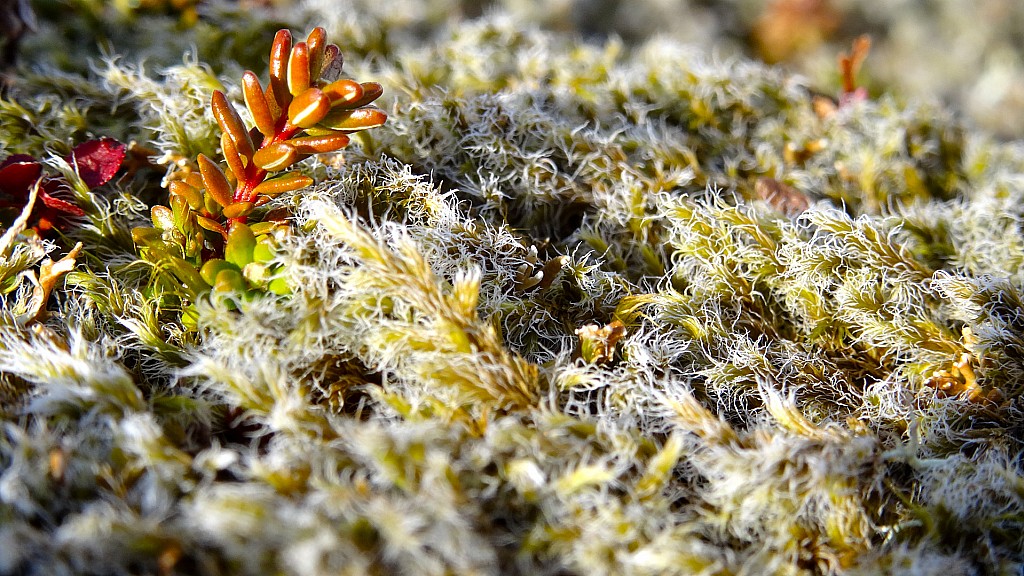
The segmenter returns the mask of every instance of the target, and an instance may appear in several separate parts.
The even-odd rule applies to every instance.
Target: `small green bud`
[[[171,209],[160,205],[155,205],[151,211],[151,217],[154,227],[159,230],[168,230],[175,227],[174,217]]]
[[[253,261],[253,252],[256,245],[256,239],[251,229],[243,223],[236,222],[231,225],[228,235],[227,242],[225,248],[225,259],[234,264],[240,269],[249,263]]]
[[[268,238],[265,238],[257,243],[253,251],[253,261],[258,262],[265,263],[273,260],[276,252],[274,243]]]
[[[144,227],[137,227],[132,229],[132,239],[138,247],[147,246],[162,239],[162,234],[159,229]]]
[[[204,281],[211,285],[215,284],[219,273],[224,270],[232,270],[239,271],[238,267],[233,264],[222,259],[211,259],[204,263],[200,270],[200,274]]]
[[[243,292],[248,288],[245,280],[241,273],[235,269],[223,269],[217,274],[214,289],[218,292]]]
[[[209,289],[209,285],[203,280],[199,273],[193,265],[187,261],[179,257],[164,252],[162,255],[155,255],[165,261],[168,269],[183,285],[193,298],[197,295]]]
[[[267,289],[278,295],[288,295],[292,293],[286,279],[282,276],[277,276],[268,283]]]
[[[184,327],[190,330],[197,330],[198,328],[199,313],[193,303],[181,309],[182,313],[181,319]]]

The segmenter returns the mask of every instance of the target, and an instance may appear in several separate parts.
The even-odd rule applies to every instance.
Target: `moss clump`
[[[102,61],[47,51],[28,37],[0,109],[4,154],[30,154],[69,186],[65,197],[82,211],[45,239],[13,220],[0,243],[0,417],[0,573],[51,574],[738,574],[1018,573],[1024,567],[1021,397],[1024,392],[1024,213],[1024,150],[963,126],[944,107],[890,93],[824,107],[802,80],[749,60],[722,61],[666,38],[586,43],[524,24],[522,7],[443,25],[456,2],[408,3],[411,13],[362,2],[242,11],[202,3],[192,24],[192,3],[107,7],[80,2],[75,19],[56,21],[40,8],[40,36],[68,26],[112,40]],[[347,57],[346,71],[381,82],[388,124],[353,136],[348,149],[299,161],[291,168],[316,183],[304,190],[286,190],[265,205],[284,223],[265,262],[288,282],[286,294],[255,290],[186,295],[159,261],[144,260],[130,233],[169,200],[160,182],[201,154],[215,158],[225,143],[206,104],[217,89],[226,101],[242,102],[241,69],[259,69],[278,23],[299,33],[319,24]],[[129,143],[124,168],[112,181],[90,188],[63,157],[82,141],[106,136]],[[199,54],[182,60],[182,42],[195,44]]]

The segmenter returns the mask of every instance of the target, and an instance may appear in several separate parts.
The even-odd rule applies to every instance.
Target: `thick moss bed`
[[[667,37],[582,40],[514,3],[479,15],[456,3],[309,2],[293,6],[200,4],[195,23],[187,5],[126,7],[76,1],[70,17],[54,4],[36,4],[37,33],[25,37],[0,108],[2,156],[27,153],[67,180],[83,213],[44,239],[27,232],[2,242],[0,346],[0,574],[1019,574],[1024,567],[1024,426],[1024,148],[967,126],[943,105],[889,88],[830,104],[822,94],[838,90],[741,57],[726,58]],[[263,69],[277,27],[304,33],[319,24],[346,55],[346,75],[383,84],[387,124],[359,134],[344,152],[313,157],[297,167],[316,183],[273,200],[290,222],[274,261],[287,278],[290,293],[187,295],[162,266],[140,259],[131,230],[149,224],[151,207],[168,201],[161,179],[222,145],[208,102],[214,88],[241,102],[241,71]],[[132,144],[118,177],[91,190],[63,159],[75,145],[101,136]],[[54,276],[51,266],[80,242],[73,270]],[[40,278],[55,280],[40,309]]]

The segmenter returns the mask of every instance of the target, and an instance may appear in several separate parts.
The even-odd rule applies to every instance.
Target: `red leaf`
[[[68,161],[75,166],[81,178],[91,189],[109,182],[121,166],[126,154],[126,145],[112,138],[103,138],[87,141],[75,147]]]
[[[80,216],[86,215],[84,211],[76,205],[51,195],[61,189],[68,190],[62,180],[52,179],[48,178],[40,189],[38,195],[39,199],[48,210],[43,209],[43,213],[57,217],[65,215]]]
[[[0,192],[19,199],[27,198],[31,187],[40,177],[42,169],[41,164],[29,156],[18,154],[7,158],[0,166]]]
[[[26,154],[13,154],[5,158],[3,162],[0,162],[0,169],[2,169],[13,163],[39,163],[34,157]]]

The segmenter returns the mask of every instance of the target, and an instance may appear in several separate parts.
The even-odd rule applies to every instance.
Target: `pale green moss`
[[[0,142],[8,153],[31,153],[77,182],[58,158],[81,139],[108,134],[152,150],[151,164],[98,189],[75,194],[88,215],[50,243],[19,237],[0,254],[0,416],[0,574],[1017,574],[1024,566],[1024,476],[1020,399],[1024,391],[1024,148],[966,128],[944,107],[888,93],[820,115],[805,81],[749,60],[717,57],[665,37],[586,43],[535,25],[554,26],[529,2],[505,2],[504,12],[458,21],[468,3],[305,2],[298,8],[246,12],[211,2],[193,29],[173,15],[83,3],[68,22],[44,19],[32,50],[58,30],[86,31],[113,41],[106,58],[40,52],[0,101]],[[388,124],[357,136],[345,153],[304,163],[316,185],[275,199],[293,223],[272,259],[289,279],[291,295],[201,298],[183,323],[181,286],[164,270],[138,259],[129,234],[165,196],[159,185],[170,165],[218,152],[217,130],[205,104],[214,87],[237,99],[239,71],[265,61],[274,22],[299,30],[321,23],[348,58],[346,71],[384,84]],[[57,286],[43,322],[26,322],[35,273],[46,255],[56,259],[77,240],[85,245],[76,269]],[[559,2],[555,12],[605,5]]]

